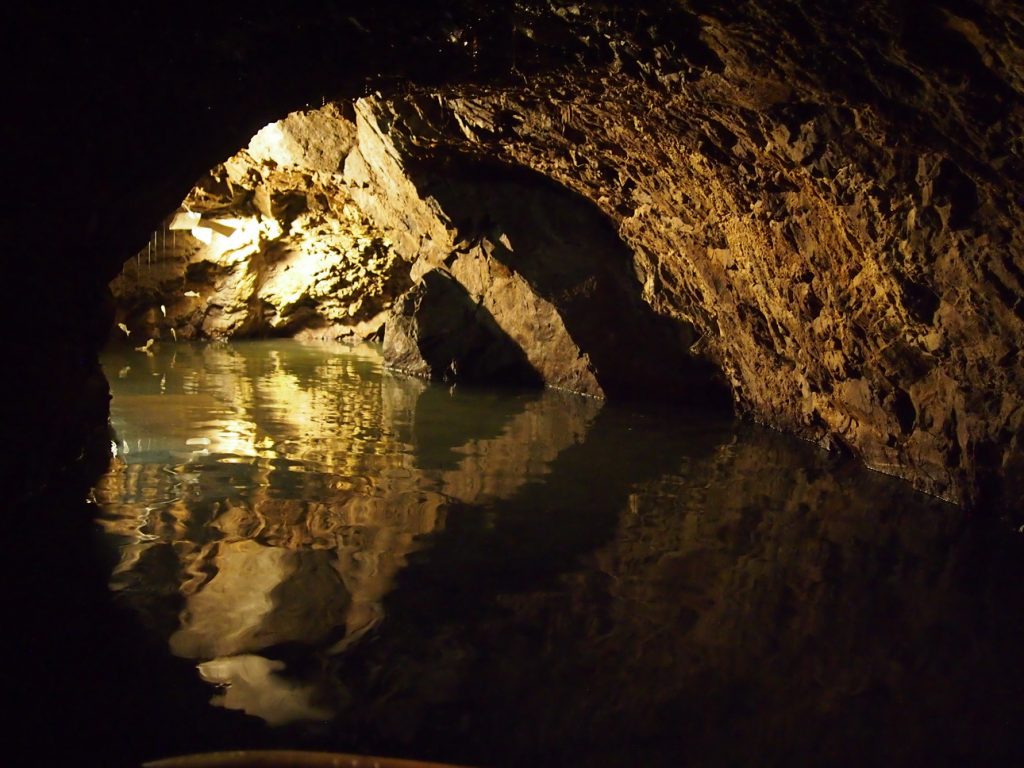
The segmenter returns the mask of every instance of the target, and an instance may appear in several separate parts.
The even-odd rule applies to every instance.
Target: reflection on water
[[[329,694],[285,679],[285,663],[260,656],[259,652],[294,642],[336,655],[371,630],[383,617],[381,601],[421,535],[442,529],[449,503],[481,504],[512,496],[520,485],[543,476],[550,461],[565,447],[581,439],[600,403],[555,392],[499,396],[429,387],[419,380],[383,374],[375,351],[293,343],[250,343],[237,345],[177,346],[150,355],[132,352],[103,359],[112,372],[115,464],[96,489],[106,530],[120,538],[121,560],[110,583],[169,635],[169,649],[175,656],[199,660],[202,678],[226,687],[212,702],[259,716],[272,724],[330,717]]]
[[[1015,660],[1021,647],[1024,561],[1019,540],[964,518],[958,511],[775,434],[728,423],[692,423],[666,413],[630,412],[566,394],[452,390],[384,372],[374,352],[282,341],[233,345],[178,345],[154,353],[110,353],[103,361],[113,388],[114,464],[96,490],[104,526],[120,555],[109,585],[176,657],[193,660],[215,707],[247,713],[281,729],[281,744],[407,755],[477,764],[628,765],[915,764],[1018,758],[1024,674]],[[180,752],[203,749],[183,734]]]

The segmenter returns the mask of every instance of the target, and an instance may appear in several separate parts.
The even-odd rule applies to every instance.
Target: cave
[[[11,752],[44,764],[126,765],[225,750],[265,750],[282,764],[341,752],[463,765],[944,765],[1024,763],[1019,650],[1024,639],[1024,228],[1024,10],[1004,0],[869,1],[842,9],[786,0],[579,3],[557,0],[402,5],[384,0],[369,6],[318,1],[287,9],[271,4],[17,11],[11,28],[32,50],[8,90],[8,268],[3,290],[9,382],[5,476],[10,493],[16,723]]]

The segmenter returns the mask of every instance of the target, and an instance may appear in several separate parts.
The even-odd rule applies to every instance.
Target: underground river
[[[113,392],[111,466],[93,490],[91,556],[104,565],[102,584],[62,585],[58,591],[82,592],[96,625],[81,633],[53,618],[52,635],[69,634],[63,657],[36,673],[65,692],[52,701],[82,744],[108,752],[108,765],[224,748],[308,748],[431,759],[472,765],[647,766],[712,765],[957,765],[967,756],[997,763],[1020,758],[1022,733],[1024,564],[1020,535],[801,442],[745,423],[611,404],[559,392],[450,387],[388,372],[375,350],[290,340],[109,349],[101,359]]]

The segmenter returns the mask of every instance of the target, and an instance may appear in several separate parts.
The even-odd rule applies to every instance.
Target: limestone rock
[[[249,143],[248,152],[257,161],[263,164],[270,163],[332,174],[339,172],[355,138],[354,124],[344,116],[338,104],[330,103],[319,109],[291,113],[282,120],[269,124],[258,132]]]
[[[358,143],[346,165],[346,176],[358,190],[354,195],[365,212],[396,244],[397,251],[417,257],[416,271],[442,267],[520,350],[545,384],[591,395],[667,397],[694,405],[721,405],[727,400],[712,366],[687,351],[695,340],[691,326],[656,316],[641,298],[641,286],[631,268],[629,251],[590,202],[541,176],[467,155],[421,152],[415,144],[424,137],[402,132],[406,121],[427,125],[421,114],[367,98],[356,103]],[[442,360],[420,367],[437,375],[450,361]],[[401,367],[392,355],[397,345],[389,345],[384,354]],[[419,328],[403,325],[403,336]]]
[[[684,88],[613,75],[537,81],[517,89],[426,91],[389,100],[368,100],[357,117],[388,126],[390,145],[406,155],[405,166],[418,172],[433,157],[456,154],[532,168],[596,204],[629,248],[625,260],[642,285],[642,298],[659,316],[680,321],[697,351],[725,372],[738,410],[762,422],[830,447],[846,449],[877,470],[907,478],[922,490],[963,503],[1003,506],[1021,497],[1024,374],[1017,351],[1024,346],[1024,322],[1019,311],[1024,242],[1008,201],[1019,198],[1009,177],[984,172],[977,136],[938,148],[903,135],[887,111],[861,103],[855,110],[807,84],[798,96],[789,85],[766,76],[743,85],[735,72],[710,73]],[[451,187],[442,182],[424,188],[456,222]],[[589,318],[586,328],[605,332],[608,327]],[[625,307],[621,292],[606,306]],[[719,55],[738,55],[715,41]],[[644,337],[632,327],[628,338]]]

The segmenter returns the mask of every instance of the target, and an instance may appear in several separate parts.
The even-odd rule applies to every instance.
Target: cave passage
[[[353,200],[342,170],[346,154],[353,148],[354,127],[336,104],[320,110],[292,115],[263,127],[248,145],[201,177],[175,210],[158,224],[145,246],[128,261],[110,285],[117,313],[111,339],[135,345],[164,341],[296,336],[356,340],[379,336],[387,308],[411,285],[408,263]]]
[[[1017,704],[1024,679],[1011,660],[1024,637],[1019,617],[1001,607],[1023,603],[1021,542],[996,527],[965,521],[957,509],[809,445],[731,419],[729,392],[714,361],[700,356],[700,334],[682,315],[655,313],[637,273],[635,256],[595,205],[537,172],[453,151],[425,156],[378,129],[382,106],[363,101],[294,113],[258,132],[247,147],[205,174],[112,283],[116,325],[101,362],[113,392],[111,466],[94,490],[111,574],[104,574],[100,602],[114,610],[112,646],[79,648],[83,660],[124,654],[118,682],[146,714],[117,710],[125,738],[113,749],[82,693],[80,715],[113,764],[218,749],[277,747],[383,754],[475,765],[949,764],[950,756],[1022,757],[1007,720],[1024,727]]]
[[[787,437],[726,418],[698,418],[671,408],[636,409],[552,390],[456,387],[387,371],[378,346],[345,346],[320,340],[167,343],[144,350],[110,348],[101,359],[112,388],[112,464],[94,491],[103,533],[95,542],[113,564],[103,589],[115,614],[39,674],[67,691],[84,745],[111,765],[214,749],[302,748],[403,756],[472,765],[888,765],[949,764],[949,755],[1019,757],[1019,744],[992,736],[991,723],[1021,725],[1020,617],[1004,609],[1023,598],[1020,541],[965,522],[959,510]],[[55,625],[70,621],[64,609],[53,613]],[[95,680],[85,692],[74,681]]]
[[[596,397],[667,400],[697,408],[731,409],[729,390],[715,364],[690,352],[698,336],[686,320],[657,314],[643,298],[631,253],[605,215],[584,197],[531,170],[446,150],[424,159],[395,145],[396,137],[382,134],[369,102],[362,100],[293,113],[257,132],[247,146],[203,176],[110,285],[116,313],[110,340],[135,348],[187,340],[292,337],[352,342],[381,341],[388,366],[430,379],[480,384],[549,386]]]
[[[332,2],[64,9],[22,3],[12,14],[7,163],[5,336],[7,453],[0,469],[6,515],[8,727],[3,763],[121,765],[193,751],[242,747],[312,747],[486,765],[909,766],[1024,765],[1024,572],[1024,6],[1012,0],[832,3],[691,1],[341,4]]]

